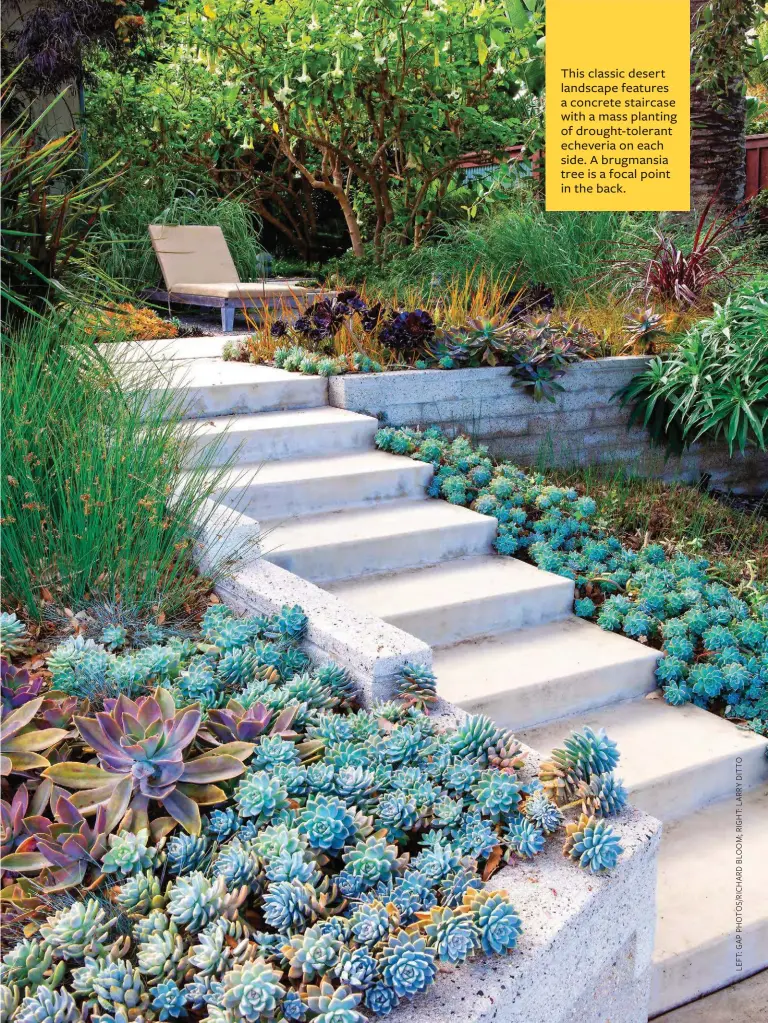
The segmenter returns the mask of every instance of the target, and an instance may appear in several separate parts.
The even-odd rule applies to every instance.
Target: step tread
[[[362,424],[377,424],[376,418],[351,411],[328,406],[322,406],[315,408],[218,416],[202,421],[196,435],[202,437],[208,434],[215,438],[227,430],[231,433],[237,433],[253,435],[278,429],[310,429],[321,426],[343,426]]]
[[[594,729],[604,728],[609,737],[617,742],[621,756],[617,772],[630,791],[658,782],[672,775],[702,768],[721,759],[739,755],[762,758],[766,740],[750,731],[745,730],[711,712],[690,704],[679,707],[671,706],[660,698],[641,698],[579,714],[564,720],[521,732],[518,738],[545,756],[573,731],[588,725]],[[768,780],[768,761],[765,757],[765,776]]]
[[[385,619],[391,616],[462,604],[473,600],[573,585],[570,581],[515,559],[490,554],[456,559],[442,564],[394,573],[390,575],[350,581],[328,587],[341,599],[361,609]]]
[[[495,522],[495,520],[462,507],[435,500],[406,499],[402,500],[383,501],[374,506],[319,514],[291,520],[262,521],[260,525],[265,533],[265,548],[269,551],[279,546],[282,551],[337,545],[369,538],[387,538],[424,530],[437,530],[464,525],[475,526]]]
[[[631,664],[656,662],[657,652],[633,641],[606,631],[575,616],[557,621],[494,636],[472,640],[436,650],[434,660],[441,696],[452,702],[460,704],[484,696],[501,694],[568,677],[596,669],[613,666],[618,670]]]
[[[170,372],[177,386],[182,385],[191,388],[205,388],[243,384],[265,384],[289,382],[309,389],[317,387],[319,377],[290,372],[274,367],[210,358],[208,359],[180,360],[174,364]]]
[[[659,857],[657,897],[657,923],[654,959],[658,961],[688,953],[704,945],[734,935],[735,921],[736,800],[729,798],[665,826]],[[768,935],[768,884],[761,883],[762,872],[768,864],[768,786],[744,793],[742,806],[744,875],[743,928],[763,921]],[[768,941],[765,946],[765,958],[768,965]]]
[[[221,485],[224,490],[230,486],[233,479],[241,479],[244,473],[250,478],[250,485],[257,487],[280,483],[299,484],[305,480],[327,479],[331,484],[333,480],[366,473],[406,472],[425,478],[425,483],[431,475],[431,466],[406,457],[373,450],[328,456],[294,458],[254,463],[242,462],[222,479]]]

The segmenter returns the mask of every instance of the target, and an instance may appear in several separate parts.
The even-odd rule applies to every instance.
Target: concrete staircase
[[[266,558],[432,645],[440,694],[469,711],[487,713],[543,754],[559,744],[571,730],[587,724],[605,728],[622,750],[620,773],[636,805],[665,821],[658,890],[658,920],[652,1000],[653,1016],[768,967],[768,764],[765,740],[695,706],[674,709],[658,698],[654,677],[655,651],[572,616],[572,582],[491,552],[496,520],[423,496],[432,467],[373,449],[374,418],[328,407],[326,381],[264,368],[199,359],[190,365],[191,415],[209,418],[201,428],[199,444],[227,432],[223,457],[240,447],[237,496],[266,533]],[[745,889],[739,948],[736,933],[736,809],[742,812]]]

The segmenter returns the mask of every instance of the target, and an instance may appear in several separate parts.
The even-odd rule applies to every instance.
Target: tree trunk
[[[691,88],[691,206],[700,209],[717,191],[719,206],[734,207],[744,200],[746,182],[746,105],[741,78],[732,79],[724,93],[715,94],[698,86],[693,73]],[[691,0],[691,30],[695,30],[699,12],[708,0]]]

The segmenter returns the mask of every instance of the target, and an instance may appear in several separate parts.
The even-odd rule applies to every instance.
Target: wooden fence
[[[746,145],[746,184],[745,199],[754,198],[759,192],[768,188],[768,134],[747,136]],[[484,153],[467,153],[460,166],[468,179],[479,177],[491,170],[499,161],[490,158]],[[510,163],[524,159],[523,146],[515,146],[505,149]],[[536,152],[531,160],[533,177],[537,179],[544,154]]]

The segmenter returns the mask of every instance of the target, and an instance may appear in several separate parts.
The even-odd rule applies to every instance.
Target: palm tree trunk
[[[746,180],[746,150],[745,146],[746,106],[742,78],[731,79],[726,90],[715,94],[706,89],[699,88],[692,72],[691,99],[691,206],[701,208],[717,190],[719,205],[726,207],[736,206],[744,199]],[[699,12],[708,0],[691,0],[691,30],[695,30]]]

